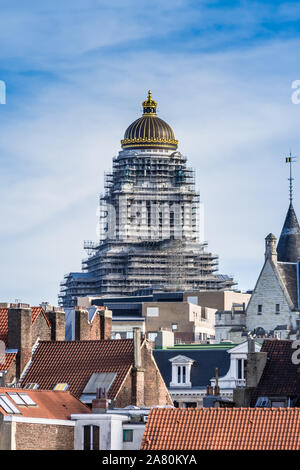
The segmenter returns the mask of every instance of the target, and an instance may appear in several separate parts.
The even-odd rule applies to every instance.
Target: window
[[[19,395],[28,406],[37,406],[36,404],[31,398],[28,394],[24,393],[19,393]]]
[[[172,323],[172,331],[177,330],[178,330],[178,324],[176,323]]]
[[[280,304],[276,304],[275,309],[275,313],[278,314],[280,313]]]
[[[38,388],[40,386],[36,383],[26,383],[26,386],[25,384],[24,389],[30,389],[34,390]]]
[[[262,314],[262,306],[260,303],[258,306],[257,314]]]
[[[177,369],[177,380],[178,384],[185,384],[186,382],[186,366],[178,366]]]
[[[244,379],[244,360],[242,359],[237,359],[237,379]]]
[[[64,391],[68,389],[68,387],[69,387],[67,383],[58,383],[54,386],[53,390],[56,391]]]
[[[124,429],[123,432],[123,442],[133,442],[133,430],[128,429]]]
[[[21,413],[16,407],[9,399],[5,394],[1,394],[0,397],[0,406],[8,413],[16,414]]]
[[[99,426],[91,425],[85,425],[83,430],[84,434],[84,450],[99,450],[100,447],[99,444],[100,431]]]
[[[191,379],[191,368],[194,360],[182,355],[178,355],[168,360],[172,363],[172,379],[170,383],[170,387],[177,387],[179,386],[184,388],[188,388],[192,386]]]
[[[147,316],[150,317],[158,317],[159,315],[159,308],[157,307],[147,307]]]
[[[198,297],[196,296],[187,296],[187,302],[197,305],[198,305]]]
[[[148,335],[148,339],[153,342],[155,342],[155,340],[157,336],[157,332],[149,332]]]
[[[26,405],[26,404],[22,398],[16,393],[8,393],[8,394],[13,401],[18,405]]]

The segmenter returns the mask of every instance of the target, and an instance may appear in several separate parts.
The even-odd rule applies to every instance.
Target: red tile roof
[[[6,353],[5,356],[5,363],[0,363],[0,371],[5,370],[7,371],[8,370],[15,359],[17,355],[17,353]]]
[[[251,406],[255,406],[258,396],[280,396],[295,397],[295,405],[300,407],[300,365],[293,364],[292,359],[292,354],[296,351],[292,347],[293,341],[287,340],[265,340],[262,345],[261,352],[266,352],[268,359],[261,378],[257,388],[253,391],[251,399]]]
[[[17,408],[21,412],[21,416],[27,417],[38,418],[60,419],[64,420],[69,419],[71,414],[82,413],[90,413],[90,409],[68,391],[31,390],[27,390],[15,388],[0,388],[0,394],[5,394],[7,397]],[[31,406],[19,405],[15,403],[8,393],[26,393],[35,402],[37,406]],[[16,416],[20,416],[20,414],[12,414],[6,413],[4,409],[0,405],[0,413],[3,415]]]
[[[141,450],[300,450],[300,408],[214,408],[176,409],[151,409],[147,420]]]
[[[116,372],[117,375],[108,393],[108,398],[114,398],[117,394],[126,376],[133,364],[133,339],[127,339],[125,340],[101,340],[73,341],[41,341],[33,355],[32,362],[26,374],[21,383],[22,388],[27,383],[38,383],[40,388],[52,390],[57,383],[68,383],[69,389],[76,397],[80,397],[88,381],[93,373]]]
[[[7,346],[8,338],[8,308],[0,308],[0,340],[4,341]],[[44,317],[49,327],[51,327],[51,325],[45,312],[43,308],[41,307],[31,307],[32,311],[32,324],[33,324],[41,313]]]
[[[8,337],[7,339],[8,333],[8,308],[0,308],[0,340],[5,342],[6,346],[7,344],[7,343]]]

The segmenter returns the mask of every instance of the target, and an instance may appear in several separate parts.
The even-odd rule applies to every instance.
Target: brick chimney
[[[58,341],[64,341],[65,339],[65,314],[64,310],[57,307],[47,306],[43,306],[44,309],[49,320],[51,324],[51,340]]]
[[[7,345],[8,349],[18,349],[18,353],[16,359],[16,377],[19,378],[25,366],[31,358],[32,350],[32,310],[28,304],[18,304],[8,309],[8,343]]]
[[[106,413],[109,407],[109,399],[108,401],[106,390],[101,388],[97,388],[96,393],[96,398],[92,400],[92,413]]]
[[[90,325],[88,319],[88,311],[81,307],[76,306],[75,309],[75,340],[90,340],[90,329],[91,331]]]
[[[100,339],[106,340],[110,340],[112,335],[112,311],[107,309],[107,307],[103,307],[105,309],[100,311]]]
[[[137,406],[144,406],[144,377],[145,369],[142,368],[141,340],[141,332],[140,328],[133,328],[134,337],[133,342],[134,340],[134,366],[132,370],[132,395],[131,404]]]

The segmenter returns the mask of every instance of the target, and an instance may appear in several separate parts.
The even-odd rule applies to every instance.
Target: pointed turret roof
[[[297,262],[300,258],[300,227],[291,201],[288,210],[284,224],[277,247],[278,261],[285,262]]]

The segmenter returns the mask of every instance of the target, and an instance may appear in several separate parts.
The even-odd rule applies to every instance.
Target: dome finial
[[[147,100],[146,100],[142,103],[143,105],[144,115],[156,115],[156,112],[157,102],[152,99],[151,90],[149,90]]]

